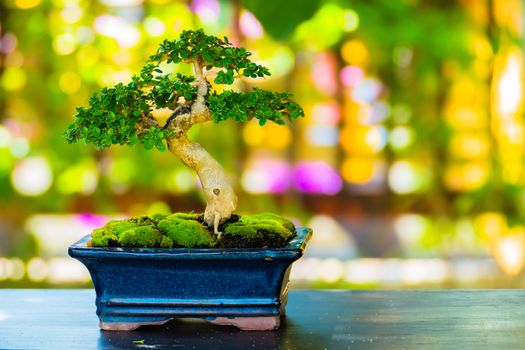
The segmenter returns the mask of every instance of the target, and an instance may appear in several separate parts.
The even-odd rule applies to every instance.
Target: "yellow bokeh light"
[[[168,3],[172,1],[170,0],[150,0],[149,2],[153,4],[160,5],[168,4]]]
[[[469,75],[458,72],[454,74],[454,80],[449,90],[448,97],[444,110],[444,116],[448,124],[456,129],[483,130],[485,133],[488,123],[489,93],[485,84],[480,84],[479,80],[474,79]],[[474,62],[481,63],[485,67],[487,64],[477,60]],[[474,70],[480,66],[473,63]],[[487,74],[486,67],[482,68],[486,71],[482,74]]]
[[[480,134],[458,133],[453,136],[450,145],[450,151],[455,157],[467,160],[486,159],[490,154],[490,141],[487,135],[479,133]]]
[[[522,15],[522,0],[502,0],[500,1],[495,1],[492,7],[491,7],[496,24],[499,27],[506,32],[509,32],[512,37],[517,37],[521,35],[523,26]]]
[[[466,163],[450,165],[445,171],[444,178],[443,178],[445,186],[449,189],[455,191],[472,191],[478,189],[487,183],[490,173],[490,168],[488,164],[484,162],[478,162],[475,161]]]
[[[368,50],[362,42],[358,40],[352,40],[344,43],[341,49],[341,55],[345,62],[351,65],[363,66],[367,63],[369,56]]]
[[[516,276],[522,271],[525,264],[525,227],[521,226],[516,226],[509,230],[506,235],[498,237],[493,244],[493,255],[498,265],[504,273],[512,276]]]
[[[66,33],[58,36],[53,40],[53,48],[56,53],[60,55],[68,55],[74,52],[76,48],[77,44],[76,38],[71,34],[70,33]]]
[[[73,3],[71,3],[64,7],[61,11],[61,18],[62,18],[64,22],[72,24],[75,23],[80,20],[83,14],[83,9],[81,8],[77,5]]]
[[[168,119],[172,114],[173,112],[171,109],[167,108],[159,108],[161,109],[156,109],[151,112],[153,116],[157,121],[160,125],[165,125]]]
[[[366,103],[359,103],[355,105],[357,105],[356,116],[359,123],[360,124],[365,124],[369,123],[372,117],[373,113],[373,109],[371,105]]]
[[[0,148],[2,148],[8,146],[12,138],[12,135],[10,130],[0,124]]]
[[[464,173],[465,180],[468,180],[468,187],[471,187],[471,189],[475,189],[480,187],[485,184],[488,179],[488,168],[486,164],[476,162],[472,162],[465,165],[463,169]]]
[[[144,27],[147,32],[150,36],[159,36],[165,33],[166,27],[163,22],[159,19],[154,17],[149,17],[144,20]]]
[[[473,45],[473,50],[477,58],[487,61],[491,59],[492,57],[493,51],[490,43],[487,38],[487,37],[480,35],[476,35],[472,41]]]
[[[329,2],[322,5],[310,19],[301,23],[295,30],[295,38],[298,42],[302,42],[307,46],[317,49],[324,49],[329,47],[338,43],[345,31],[357,27],[358,23],[352,22],[351,13],[344,9],[339,5],[333,2]]]
[[[485,128],[487,125],[487,118],[485,118],[486,112],[483,110],[474,106],[469,107],[461,105],[453,104],[449,104],[445,109],[444,113],[448,124],[453,127],[459,129],[464,129],[477,130]]]
[[[388,175],[388,183],[393,192],[400,194],[407,194],[420,192],[426,190],[431,180],[431,174],[428,168],[421,164],[408,160],[397,160],[391,166]]]
[[[288,127],[275,124],[270,122],[265,128],[265,135],[266,133],[265,143],[270,147],[278,150],[282,150],[287,148],[290,144],[292,136],[290,131]]]
[[[290,48],[285,45],[280,45],[272,42],[264,43],[266,49],[262,50],[258,50],[254,47],[251,51],[253,51],[253,59],[261,64],[263,64],[269,68],[272,73],[271,79],[283,76],[289,73],[294,68],[295,60],[294,52]]]
[[[15,0],[15,5],[20,8],[23,9],[29,9],[34,7],[38,5],[41,1],[42,0]]]
[[[523,165],[520,163],[513,163],[512,162],[504,164],[502,175],[503,175],[503,179],[507,184],[522,185],[523,183]]]
[[[7,91],[16,91],[22,89],[25,85],[27,81],[26,73],[23,69],[16,67],[10,67],[5,70],[0,79],[0,83],[3,89]]]
[[[341,170],[342,176],[344,180],[351,183],[362,184],[366,183],[370,181],[374,178],[376,164],[376,160],[368,158],[348,158],[342,163]]]
[[[340,141],[344,150],[353,155],[372,155],[382,150],[386,143],[386,132],[383,127],[375,126],[350,126],[343,129],[340,135]]]
[[[242,133],[244,141],[247,145],[255,147],[259,146],[263,144],[265,139],[265,130],[259,126],[256,120],[252,120],[244,125]]]
[[[268,123],[263,127],[259,126],[258,121],[254,119],[244,125],[242,133],[244,141],[248,146],[256,147],[264,145],[277,150],[281,150],[285,149],[290,145],[292,137],[291,131],[287,126],[283,126],[272,123]]]
[[[359,19],[358,15],[354,10],[350,9],[346,9],[343,13],[343,28],[346,32],[350,32],[354,31],[358,28],[359,24]]]
[[[491,71],[491,66],[485,62],[481,60],[476,60],[472,65],[473,71],[475,75],[476,76],[481,79],[487,79],[490,77]]]
[[[25,158],[17,163],[11,174],[11,182],[15,190],[21,195],[33,197],[39,196],[47,192],[51,185],[53,180],[53,174],[48,160],[43,157],[39,156],[37,157]]]
[[[77,73],[73,72],[66,72],[62,74],[61,75],[59,79],[59,87],[64,93],[69,94],[73,94],[77,92],[80,88],[81,86],[81,81],[80,77]]]
[[[83,45],[78,51],[76,54],[76,58],[77,62],[80,66],[91,66],[99,62],[100,57],[100,53],[99,52],[94,46],[88,45]]]
[[[149,206],[146,212],[147,215],[161,214],[165,214],[168,215],[172,212],[170,206],[166,203],[162,201],[156,201]]]
[[[347,124],[354,124],[359,123],[359,117],[361,112],[360,111],[363,105],[358,103],[350,102],[348,99],[344,106],[343,115],[344,119]]]
[[[65,194],[81,193],[85,195],[89,195],[95,191],[97,187],[99,179],[99,172],[96,163],[90,159],[86,159],[75,165],[73,165],[68,168],[58,176],[56,185],[59,192]]]
[[[130,70],[124,69],[125,70],[120,70],[113,73],[111,79],[111,83],[112,85],[120,83],[126,84],[127,83],[132,79],[133,74]]]
[[[519,111],[522,105],[523,82],[523,58],[521,52],[516,49],[511,52],[506,58],[500,74],[495,74],[495,90],[493,91],[497,112],[504,118]]]
[[[506,217],[500,213],[494,212],[487,212],[477,216],[475,219],[475,226],[477,230],[481,233],[481,237],[485,239],[490,244],[496,237],[500,236],[506,232],[507,226]]]
[[[415,133],[413,129],[405,126],[398,126],[391,130],[389,137],[389,143],[392,148],[398,150],[402,150],[407,148],[412,145],[415,139]]]
[[[133,58],[132,54],[128,51],[121,50],[111,56],[113,62],[121,66],[126,66],[130,65],[133,59]]]

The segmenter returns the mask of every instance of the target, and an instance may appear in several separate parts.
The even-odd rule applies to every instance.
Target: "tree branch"
[[[199,60],[195,60],[194,62],[195,73],[196,77],[196,81],[198,85],[197,92],[197,96],[192,106],[191,110],[191,114],[197,117],[202,114],[209,114],[209,111],[206,105],[206,101],[205,97],[208,92],[208,83],[205,76],[204,76],[202,64]]]
[[[180,116],[180,115],[187,114],[189,115],[191,111],[190,107],[186,105],[182,105],[177,107],[167,120],[165,124],[162,128],[164,130],[168,129],[172,123],[176,120],[174,119]]]

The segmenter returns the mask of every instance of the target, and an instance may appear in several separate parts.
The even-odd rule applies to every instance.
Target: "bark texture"
[[[169,126],[174,133],[172,137],[167,140],[169,150],[179,158],[186,165],[195,170],[199,177],[206,200],[207,204],[204,215],[204,219],[208,226],[213,227],[216,234],[220,234],[218,226],[229,218],[235,210],[237,206],[237,198],[230,180],[226,174],[223,167],[198,143],[190,141],[187,136],[187,133],[194,124],[205,122],[211,120],[210,112],[205,102],[205,97],[208,91],[208,84],[205,77],[202,72],[202,67],[197,63],[195,63],[196,81],[198,88],[197,98],[193,104],[189,113],[178,115]]]

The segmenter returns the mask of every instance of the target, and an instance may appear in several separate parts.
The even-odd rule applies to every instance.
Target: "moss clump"
[[[126,220],[133,223],[137,226],[141,226],[156,225],[157,221],[154,217],[154,216],[141,216],[133,218]]]
[[[177,247],[194,248],[210,248],[215,247],[238,248],[284,247],[295,234],[295,228],[292,222],[278,215],[269,213],[244,216],[233,215],[218,228],[223,233],[220,239],[203,223],[203,214],[187,213],[177,213],[168,216],[160,214],[149,216],[142,216],[126,220],[117,220],[108,222],[105,226],[94,230],[92,234],[90,245],[94,247],[107,247],[118,246],[122,247],[167,248]]]
[[[128,220],[114,220],[108,222],[104,227],[96,229],[92,232],[91,245],[95,247],[100,247],[117,246],[119,241],[119,237],[122,233],[131,228],[136,227],[136,224]]]
[[[151,248],[160,246],[162,239],[162,234],[152,225],[145,226],[137,226],[129,229],[123,232],[120,236],[118,242],[119,246],[126,247],[138,247]]]
[[[292,222],[278,215],[270,213],[265,213],[248,216],[243,216],[236,222],[229,223],[223,227],[223,234],[221,238],[221,245],[225,247],[250,248],[267,247],[281,247],[286,245],[295,235],[295,227]]]
[[[217,242],[215,235],[200,221],[202,215],[196,214],[190,214],[178,213],[169,216],[159,222],[158,225],[159,230],[173,241],[173,246],[177,246],[189,248],[205,248],[214,247]]]
[[[166,214],[154,214],[150,216],[151,219],[156,223],[157,223],[169,215]]]
[[[173,240],[170,238],[164,235],[163,234],[162,239],[160,245],[161,248],[172,248],[173,246]]]

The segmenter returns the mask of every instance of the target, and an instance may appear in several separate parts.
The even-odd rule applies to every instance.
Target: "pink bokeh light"
[[[312,111],[312,117],[314,122],[319,124],[332,125],[337,125],[340,119],[339,106],[336,101],[332,101],[328,103],[317,104],[313,106]]]
[[[337,91],[336,64],[336,60],[334,54],[329,52],[321,52],[316,55],[315,59],[315,63],[314,67],[312,71],[312,77],[314,84],[321,93],[328,96],[333,96]]]
[[[239,21],[240,30],[245,37],[252,39],[256,39],[260,38],[264,35],[264,31],[262,25],[252,13],[248,11],[244,11],[241,15]]]
[[[363,70],[360,67],[356,66],[345,66],[340,72],[340,78],[343,85],[347,87],[352,88],[356,86],[363,80],[365,75]]]
[[[294,185],[297,190],[301,192],[315,194],[322,194],[333,195],[342,190],[343,182],[338,172],[325,162],[319,161],[314,161],[312,162],[301,162],[296,165],[294,171]]]

